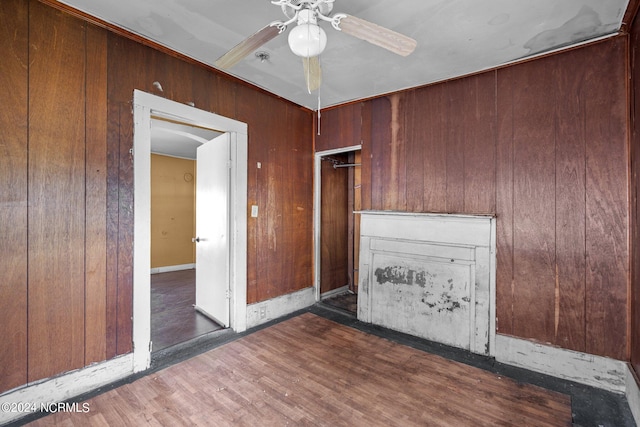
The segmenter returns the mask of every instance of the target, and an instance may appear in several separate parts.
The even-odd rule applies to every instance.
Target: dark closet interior
[[[321,163],[321,270],[320,287],[321,299],[325,303],[349,312],[355,315],[357,310],[357,295],[359,252],[359,232],[360,216],[357,212],[361,209],[360,181],[360,150],[324,156]]]

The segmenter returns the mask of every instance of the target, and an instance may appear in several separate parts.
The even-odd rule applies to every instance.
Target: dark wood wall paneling
[[[629,256],[629,208],[628,204],[629,188],[628,182],[629,164],[628,143],[629,135],[628,124],[630,114],[628,104],[628,37],[623,36],[615,39],[609,44],[593,50],[588,58],[582,58],[584,64],[599,64],[598,68],[589,67],[582,90],[584,101],[583,119],[585,124],[586,148],[586,302],[586,351],[620,359],[628,359],[628,324]],[[578,52],[566,57],[567,64],[573,64],[577,59]]]
[[[331,161],[326,160],[321,162],[321,234],[320,241],[321,245],[320,290],[324,293],[348,285],[350,281],[349,262],[349,195],[353,193],[349,187],[349,168],[334,168]],[[348,163],[349,157],[346,153],[329,156],[337,162]]]
[[[28,75],[25,71],[28,66],[28,11],[21,0],[4,0],[0,4],[0,85],[3,89],[0,93],[0,126],[0,269],[2,277],[0,281],[0,293],[2,304],[0,311],[0,342],[0,392],[26,383],[27,379],[27,210],[28,97]]]
[[[0,17],[3,30],[8,31],[2,38],[2,54],[3,104],[12,106],[3,110],[2,117],[2,217],[3,308],[0,313],[7,315],[1,366],[9,371],[0,376],[0,391],[105,359],[106,284],[105,259],[106,124],[103,110],[106,106],[106,33],[36,2],[13,0],[1,3]]]
[[[0,96],[3,105],[13,106],[0,111],[0,227],[3,306],[0,315],[4,345],[0,351],[0,392],[47,377],[132,351],[133,162],[129,151],[133,144],[132,96],[135,88],[249,123],[249,204],[259,204],[260,218],[249,220],[248,299],[249,304],[312,286],[312,113],[192,62],[185,61],[113,33],[34,0],[8,0],[0,3],[2,70],[0,80],[5,88]],[[153,82],[161,83],[161,92]]]
[[[497,215],[497,308],[498,332],[547,342],[567,348],[620,359],[627,358],[627,291],[628,287],[627,128],[626,60],[627,39],[623,36],[572,51],[465,78],[398,93],[324,112],[325,124],[342,128],[322,128],[332,141],[316,140],[316,148],[349,146],[353,135],[361,135],[363,143],[362,190],[363,209],[387,209],[412,212],[440,212]],[[344,108],[344,120],[338,117]],[[353,114],[360,111],[360,121]]]
[[[281,294],[294,291],[313,286],[313,144],[312,140],[313,132],[312,113],[291,104],[286,104],[286,126],[287,134],[284,139],[287,143],[287,150],[283,152],[280,161],[284,163],[282,179],[276,186],[282,190],[283,215],[286,226],[284,232],[289,235],[288,244],[281,248],[280,256],[272,261],[276,262],[284,256],[293,258],[293,273],[289,281],[279,283],[278,288]],[[257,110],[254,114],[261,114]],[[274,277],[275,282],[280,279]]]
[[[105,31],[88,24],[86,31],[86,70],[87,74],[85,106],[86,110],[85,130],[86,138],[85,152],[86,160],[86,216],[85,225],[86,229],[85,278],[85,318],[90,320],[85,323],[85,364],[107,360],[107,201],[107,35]]]
[[[318,152],[351,146],[355,146],[361,144],[361,111],[362,103],[352,103],[339,108],[329,109],[325,111],[320,110],[320,130],[319,135],[315,135],[315,151]]]
[[[313,269],[312,260],[312,152],[311,148],[312,126],[311,113],[245,86],[237,86],[236,91],[237,119],[247,123],[249,130],[248,191],[248,206],[257,205],[260,211],[257,218],[248,218],[248,272],[247,295],[248,303],[258,302],[311,286]]]
[[[640,191],[640,20],[635,19],[631,28],[630,42],[631,74],[631,81],[632,85],[631,92],[632,99],[631,136],[630,150],[631,154],[631,192],[630,196],[631,212],[631,241],[633,258],[631,264],[632,269],[631,308],[631,333],[630,354],[631,364],[636,372],[637,378],[640,378],[640,207],[638,203],[638,195]]]
[[[537,338],[545,342],[553,342],[553,315],[555,308],[555,200],[554,181],[555,141],[554,116],[551,86],[553,78],[548,71],[549,61],[535,61],[527,66],[509,73],[510,87],[506,95],[509,99],[502,99],[502,93],[498,93],[498,109],[511,108],[512,126],[506,130],[510,135],[505,139],[512,144],[513,165],[513,197],[510,204],[514,226],[512,242],[513,248],[513,320],[512,333],[518,336]]]
[[[85,97],[85,23],[32,1],[29,16],[29,100],[28,251],[29,272],[28,331],[28,379],[32,381],[84,366],[84,296],[85,186]]]

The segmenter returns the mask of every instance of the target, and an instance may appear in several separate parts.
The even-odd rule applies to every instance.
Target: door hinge
[[[225,293],[225,297],[228,299],[232,298],[231,297],[231,290],[229,289],[227,289]]]

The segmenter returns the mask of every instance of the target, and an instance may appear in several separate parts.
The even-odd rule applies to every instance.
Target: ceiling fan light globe
[[[317,56],[323,52],[327,43],[327,37],[325,31],[316,24],[299,24],[290,31],[288,38],[289,45],[293,53],[298,56],[305,58],[308,58]]]

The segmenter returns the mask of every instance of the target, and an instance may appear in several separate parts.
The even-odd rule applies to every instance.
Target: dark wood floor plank
[[[195,299],[195,269],[153,274],[151,278],[151,337],[154,352],[189,340],[204,334],[223,328],[212,320],[198,312],[194,309]]]
[[[525,425],[548,426],[571,426],[570,397],[516,381],[371,335],[311,314],[306,313],[255,333],[88,400],[91,410],[88,414],[58,413],[34,422],[33,426],[59,424],[72,426],[85,425],[88,417],[98,425],[103,422],[121,425],[308,425],[487,426]]]

